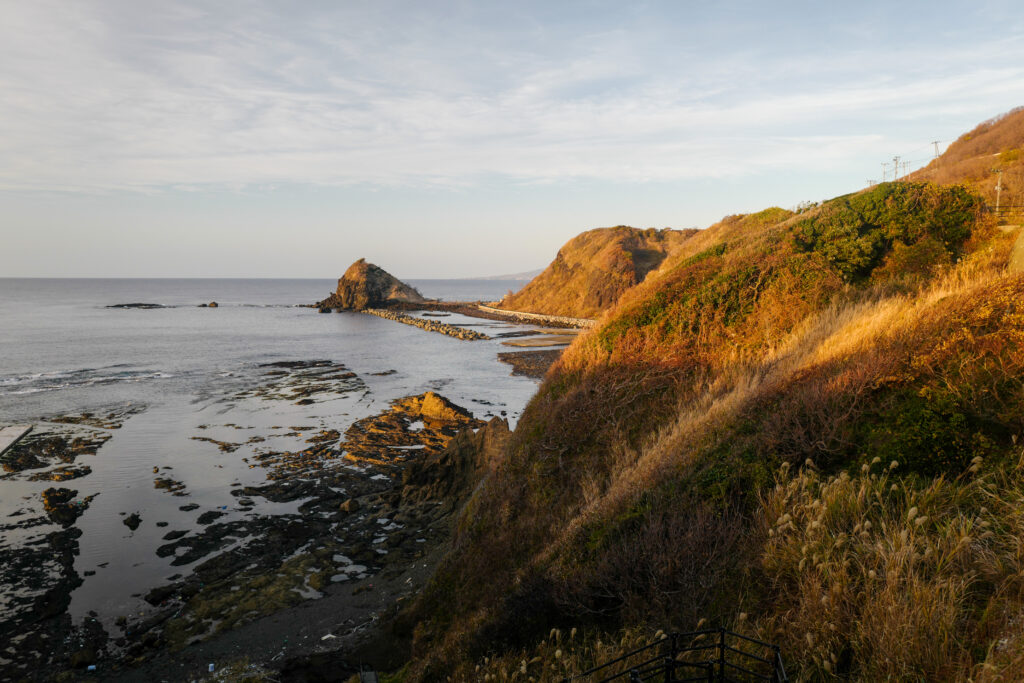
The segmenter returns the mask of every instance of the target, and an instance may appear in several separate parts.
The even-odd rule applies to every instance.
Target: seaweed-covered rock
[[[43,491],[41,495],[45,510],[50,519],[64,527],[72,525],[79,516],[83,513],[87,506],[88,500],[80,501],[73,501],[78,491],[65,488],[57,488],[51,487]]]

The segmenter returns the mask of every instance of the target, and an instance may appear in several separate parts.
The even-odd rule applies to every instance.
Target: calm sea
[[[77,524],[82,530],[76,572],[94,572],[74,594],[71,611],[76,618],[94,609],[106,620],[141,605],[132,597],[185,570],[154,554],[168,528],[191,528],[197,512],[228,506],[226,521],[241,515],[228,491],[234,486],[263,484],[264,471],[245,465],[246,447],[228,456],[194,435],[237,442],[251,435],[268,436],[262,447],[301,449],[305,442],[277,435],[282,425],[344,430],[357,418],[385,410],[392,399],[433,389],[483,418],[504,413],[513,423],[538,386],[535,380],[514,376],[495,357],[503,348],[498,340],[467,342],[363,314],[319,314],[315,309],[296,307],[325,297],[336,286],[332,280],[256,280],[0,279],[0,425],[27,422],[46,427],[46,418],[88,411],[98,413],[128,405],[139,409],[95,455],[79,458],[93,473],[63,484],[85,496],[99,493]],[[250,386],[261,373],[260,363],[313,359],[340,362],[359,375],[366,388],[343,397],[304,406],[287,401],[226,400],[233,390]],[[0,479],[0,548],[11,548],[53,528],[21,529],[3,520],[42,516],[40,492],[54,482]],[[453,300],[493,300],[524,283],[515,281],[412,280],[425,296]],[[176,498],[154,487],[153,467],[172,467],[173,477],[187,485],[188,498]],[[444,322],[471,325],[490,334],[521,329],[504,323],[452,316]],[[259,501],[251,514],[294,512],[294,507]],[[139,512],[144,524],[133,533],[121,523],[125,513]],[[157,309],[115,309],[106,306],[135,302],[161,304]],[[183,501],[202,506],[194,513],[179,511]],[[18,586],[0,586],[0,609],[5,591],[20,590]],[[197,307],[212,300],[220,304],[216,309]]]

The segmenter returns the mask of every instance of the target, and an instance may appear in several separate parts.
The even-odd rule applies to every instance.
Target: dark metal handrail
[[[749,681],[754,680],[775,683],[789,683],[783,664],[780,649],[775,645],[720,628],[683,633],[671,633],[658,641],[634,650],[582,673],[563,679],[562,683],[578,680],[589,680],[595,683],[607,683],[621,679],[634,683],[662,681],[666,683],[703,682]],[[768,650],[763,656],[738,647],[737,640]],[[717,636],[716,641],[694,645],[694,640],[702,637]],[[700,656],[701,652],[705,658],[701,661],[679,659],[687,654]],[[645,654],[643,661],[630,664],[628,660]],[[609,668],[622,665],[624,669],[616,673],[610,673]],[[728,674],[739,674],[743,678],[732,678]],[[595,675],[609,674],[598,680]],[[734,639],[735,646],[729,644],[729,639]],[[681,645],[687,641],[691,645]],[[700,675],[693,677],[699,671]]]

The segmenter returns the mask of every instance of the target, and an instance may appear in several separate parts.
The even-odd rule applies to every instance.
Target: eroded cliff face
[[[339,280],[335,293],[317,304],[324,307],[352,310],[387,307],[399,303],[420,303],[426,301],[416,289],[402,282],[381,268],[361,258],[350,266]]]
[[[585,318],[596,317],[613,306],[625,291],[643,281],[652,270],[656,270],[665,258],[698,231],[692,230],[644,230],[623,226],[586,231],[569,241],[560,250],[551,264],[519,292],[508,296],[500,303],[502,308],[541,314]]]

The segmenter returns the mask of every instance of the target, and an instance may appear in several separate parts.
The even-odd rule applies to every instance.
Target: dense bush
[[[961,186],[941,187],[926,183],[882,183],[865,192],[839,198],[825,204],[817,214],[797,223],[794,238],[797,248],[803,252],[817,251],[849,281],[861,280],[869,276],[896,249],[901,250],[901,261],[925,261],[914,265],[914,269],[920,271],[932,265],[950,262],[959,256],[960,248],[968,237],[981,209],[981,199]],[[945,253],[936,248],[939,244],[944,248]]]

